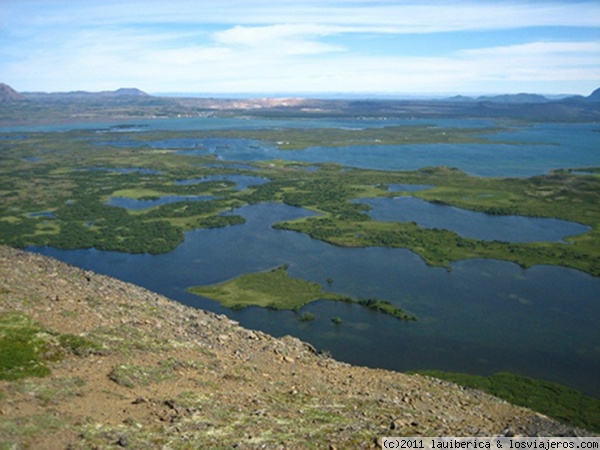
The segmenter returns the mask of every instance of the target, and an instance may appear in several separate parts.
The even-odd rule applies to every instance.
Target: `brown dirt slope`
[[[226,317],[185,306],[134,285],[75,268],[52,259],[0,246],[0,316],[19,311],[39,322],[50,333],[73,333],[99,345],[88,352],[66,353],[48,363],[52,372],[47,377],[0,381],[0,448],[67,449],[114,448],[146,449],[249,448],[376,448],[380,437],[388,435],[493,435],[507,431],[527,435],[550,435],[566,432],[564,427],[529,410],[517,407],[485,394],[426,377],[352,366],[316,353],[312,347],[291,336],[277,339],[259,331],[245,329]]]

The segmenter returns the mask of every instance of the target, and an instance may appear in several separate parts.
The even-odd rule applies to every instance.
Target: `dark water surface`
[[[307,211],[279,204],[258,204],[235,211],[247,218],[246,224],[219,229],[186,232],[186,241],[169,254],[150,256],[88,250],[62,251],[50,248],[35,248],[31,250],[89,269],[144,286],[186,304],[226,314],[245,326],[278,335],[293,334],[347,362],[399,370],[434,369],[485,374],[506,371],[557,381],[600,397],[600,279],[569,268],[538,266],[525,270],[512,263],[479,259],[460,261],[449,270],[426,266],[418,256],[408,250],[380,248],[347,249],[335,247],[294,232],[271,229],[272,223],[312,214]],[[427,144],[394,146],[316,147],[298,151],[283,151],[262,142],[230,139],[179,139],[159,140],[142,144],[190,153],[212,154],[224,162],[235,162],[241,168],[251,168],[248,163],[276,158],[307,163],[335,162],[349,166],[387,170],[405,170],[445,164],[479,176],[520,177],[543,174],[553,169],[600,166],[600,135],[597,124],[543,124],[514,126],[510,130],[490,137],[491,144]],[[419,317],[419,322],[402,322],[351,304],[319,301],[304,307],[318,316],[314,322],[300,323],[293,312],[251,308],[236,312],[222,308],[218,303],[186,292],[189,286],[217,283],[242,274],[264,270],[283,264],[290,264],[289,274],[323,284],[324,288],[355,297],[385,299]],[[380,220],[413,220],[427,226],[450,228],[466,236],[514,241],[537,240],[555,241],[586,230],[581,225],[560,221],[514,217],[492,217],[404,198],[374,200],[372,215]],[[216,130],[289,127],[379,128],[392,125],[422,125],[468,127],[491,127],[495,123],[482,120],[284,119],[189,118],[105,123],[13,128],[0,130],[25,136],[28,132],[88,129],[103,133],[122,130],[122,137],[114,137],[121,146],[133,145],[128,132],[194,130]],[[258,177],[234,178],[230,175],[210,179],[235,181],[239,189],[263,182]],[[398,185],[389,189],[400,191],[415,190],[412,186]],[[120,205],[129,208],[149,206],[133,202]],[[338,315],[344,323],[335,326],[330,319]],[[180,183],[204,182],[209,179],[188,179]]]
[[[335,357],[352,363],[399,370],[436,369],[486,374],[507,371],[558,381],[599,396],[598,375],[600,371],[600,331],[596,321],[600,315],[600,280],[578,271],[559,267],[539,266],[525,270],[511,263],[489,260],[466,260],[453,265],[452,271],[426,266],[418,256],[407,250],[380,248],[345,249],[329,245],[299,233],[271,229],[273,222],[311,215],[308,211],[280,204],[261,204],[243,207],[236,211],[247,219],[246,224],[220,229],[186,232],[186,241],[170,254],[153,256],[84,250],[62,251],[50,248],[35,248],[31,250],[92,270],[138,284],[190,305],[226,314],[249,328],[260,329],[278,336],[292,334],[312,343],[318,348],[331,351]],[[374,297],[387,300],[419,317],[419,322],[404,322],[350,304],[322,301],[307,305],[302,311],[312,311],[318,318],[313,322],[300,324],[293,312],[251,308],[238,312],[224,309],[216,302],[187,293],[187,287],[221,282],[245,273],[267,269],[289,263],[291,275],[321,283],[327,289],[360,298]],[[336,315],[343,319],[342,325],[334,325],[330,319]],[[335,281],[329,286],[325,280],[331,277]]]
[[[139,143],[135,145],[151,145],[155,147],[179,149],[184,152],[210,153],[225,161],[251,162],[278,158],[287,160],[307,162],[336,162],[350,166],[386,170],[411,170],[429,166],[442,166],[457,167],[472,175],[523,177],[546,173],[552,169],[600,166],[600,134],[596,123],[578,124],[555,124],[511,125],[509,131],[485,136],[493,142],[489,144],[440,144],[372,145],[345,147],[313,147],[298,151],[282,151],[261,142],[227,139],[173,139]],[[193,118],[132,120],[133,128],[128,129],[125,122],[77,123],[53,125],[2,127],[0,132],[17,134],[20,138],[25,132],[47,132],[79,129],[96,130],[100,133],[123,131],[123,141],[111,142],[111,145],[134,145],[126,132],[162,131],[217,130],[274,128],[341,128],[354,129],[409,125],[422,125],[444,127],[464,127],[473,128],[496,126],[493,121],[477,119],[340,119],[332,118],[310,119],[276,119],[199,117]]]
[[[358,202],[370,205],[373,209],[367,213],[376,221],[400,221],[409,222],[413,221],[426,228],[442,228],[454,231],[464,237],[489,241],[496,240],[508,242],[560,242],[566,237],[580,234],[590,230],[588,226],[562,220],[547,218],[537,218],[518,216],[506,216],[490,215],[466,210],[451,206],[431,203],[418,198],[410,197],[398,197],[394,198],[363,198]]]

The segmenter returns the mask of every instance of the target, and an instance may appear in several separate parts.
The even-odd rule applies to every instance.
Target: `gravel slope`
[[[49,258],[0,246],[0,315],[17,311],[30,316],[52,332],[78,334],[99,345],[94,351],[68,355],[50,364],[51,374],[44,378],[28,378],[15,381],[0,381],[0,449],[178,448],[377,448],[379,437],[392,435],[493,435],[503,433],[546,436],[576,432],[529,410],[506,403],[491,396],[426,377],[352,366],[318,354],[312,346],[292,337],[277,339],[264,333],[246,329],[224,316],[191,308],[133,285],[76,268]]]

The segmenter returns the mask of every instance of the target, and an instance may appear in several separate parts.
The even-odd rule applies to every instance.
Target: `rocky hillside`
[[[531,411],[507,403],[485,394],[431,378],[352,366],[319,354],[309,345],[291,337],[277,339],[262,332],[245,329],[226,317],[190,308],[133,285],[72,267],[48,258],[0,246],[0,346],[0,372],[6,379],[0,382],[0,448],[71,449],[110,448],[330,448],[376,448],[382,435],[492,435],[497,434],[554,435],[573,431]],[[27,360],[28,369],[9,367],[11,351],[29,342],[39,361]],[[21,335],[19,346],[7,347],[7,341]],[[40,377],[25,376],[26,370],[35,369]]]

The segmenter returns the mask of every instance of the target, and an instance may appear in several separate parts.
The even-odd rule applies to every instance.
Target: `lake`
[[[580,234],[590,230],[590,227],[575,223],[556,219],[515,216],[505,216],[491,215],[470,211],[447,205],[435,204],[416,198],[407,196],[392,198],[364,198],[355,202],[370,205],[373,209],[368,212],[369,216],[378,221],[392,221],[408,222],[413,221],[425,228],[442,228],[454,231],[463,237],[489,241],[496,240],[508,242],[562,242],[564,238]]]
[[[138,284],[189,305],[225,314],[249,328],[260,329],[278,336],[293,334],[347,362],[396,370],[437,369],[485,374],[506,371],[558,381],[600,397],[597,378],[600,369],[600,333],[597,323],[600,312],[600,280],[578,271],[559,267],[539,266],[525,270],[512,263],[489,260],[468,260],[453,264],[452,271],[426,266],[418,256],[407,250],[379,248],[345,249],[327,244],[298,233],[271,229],[276,221],[311,215],[308,211],[280,204],[244,206],[235,212],[246,217],[246,224],[221,229],[189,231],[182,245],[169,254],[150,256],[88,250],[61,251],[51,248],[36,248],[31,250],[98,272]],[[218,283],[245,273],[267,269],[288,263],[290,275],[320,283],[326,289],[360,298],[376,297],[387,300],[417,316],[418,322],[403,322],[350,304],[322,301],[305,306],[302,310],[315,313],[317,320],[301,324],[293,312],[251,308],[238,312],[225,309],[215,302],[186,292],[189,286]],[[338,315],[344,323],[335,326],[330,319]],[[325,281],[333,277],[331,286]]]
[[[135,144],[178,149],[184,152],[210,153],[225,161],[260,161],[277,158],[303,162],[337,162],[350,166],[386,170],[412,170],[427,166],[442,166],[457,167],[470,174],[480,176],[524,177],[546,173],[553,169],[600,166],[600,136],[597,123],[577,124],[514,124],[509,126],[509,131],[487,136],[492,144],[423,144],[401,145],[372,145],[345,147],[313,147],[298,151],[282,151],[260,142],[229,139],[175,139]],[[472,119],[391,119],[387,118],[363,119],[339,119],[333,118],[311,119],[288,119],[199,117],[194,118],[149,119],[130,121],[135,132],[153,131],[254,129],[263,128],[341,128],[354,129],[406,125],[423,125],[443,127],[463,127],[472,128],[496,126],[492,120]],[[52,125],[1,127],[0,132],[22,135],[26,132],[63,131],[80,129],[97,130],[99,134],[114,131],[127,123],[123,121],[97,123],[79,123]],[[122,131],[121,145],[132,145],[132,140]]]
[[[47,247],[30,249],[76,265],[135,283],[192,306],[226,314],[248,328],[260,329],[278,336],[292,334],[332,353],[336,358],[353,363],[397,370],[435,369],[483,374],[506,371],[557,381],[600,397],[600,330],[596,323],[600,314],[600,279],[575,270],[540,265],[526,270],[512,263],[480,259],[465,260],[452,265],[452,270],[426,266],[418,256],[408,250],[380,248],[346,249],[330,245],[297,233],[270,228],[273,223],[313,214],[308,211],[280,204],[269,203],[243,207],[232,212],[246,217],[246,224],[219,229],[186,232],[185,241],[171,253],[160,255],[133,255],[92,250],[62,251]],[[168,147],[180,152],[210,152],[223,161],[235,161],[242,167],[251,162],[276,158],[309,163],[336,162],[350,166],[390,170],[440,165],[454,166],[474,175],[521,177],[545,173],[554,168],[600,166],[600,135],[595,124],[548,124],[516,126],[489,139],[499,141],[489,144],[429,144],[398,146],[318,147],[286,152],[260,142],[229,139],[203,139],[145,142],[150,145]],[[324,288],[359,298],[377,297],[389,301],[420,318],[417,322],[402,322],[351,304],[319,301],[303,308],[317,315],[315,322],[298,322],[295,313],[254,308],[234,312],[221,307],[218,303],[186,292],[189,286],[217,283],[242,274],[271,268],[283,264],[290,264],[289,274],[323,284]],[[582,232],[582,225],[544,219],[478,216],[473,213],[404,198],[382,199],[372,212],[383,220],[410,220],[463,233],[486,232],[490,239],[519,239],[526,235],[536,239],[557,240]],[[136,121],[135,132],[160,129],[170,130],[278,127],[378,127],[403,124],[432,124],[440,126],[490,126],[493,122],[461,120],[293,120],[196,118]],[[12,130],[19,133],[93,127],[94,123]],[[262,181],[251,178],[229,179],[243,187]],[[120,123],[94,124],[101,133]],[[429,188],[398,185],[391,190],[404,191]],[[412,202],[411,208],[396,208],[393,203]],[[340,326],[330,322],[335,315],[342,319]],[[129,139],[124,131],[121,144],[126,146]],[[189,179],[180,183],[202,182],[207,180]]]

